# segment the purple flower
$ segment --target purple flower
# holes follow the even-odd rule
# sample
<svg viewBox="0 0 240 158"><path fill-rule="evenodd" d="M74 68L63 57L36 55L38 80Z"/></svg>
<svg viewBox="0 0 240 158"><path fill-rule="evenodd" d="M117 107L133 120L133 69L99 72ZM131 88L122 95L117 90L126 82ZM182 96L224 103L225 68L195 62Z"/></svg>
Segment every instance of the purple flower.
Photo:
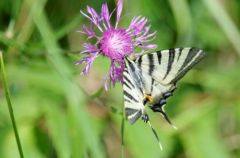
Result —
<svg viewBox="0 0 240 158"><path fill-rule="evenodd" d="M111 66L109 76L107 74L105 81L105 88L107 89L108 78L110 78L110 82L113 86L117 82L122 82L123 80L124 61L124 57L134 53L135 48L139 47L143 49L142 53L149 49L155 49L157 45L153 44L146 44L151 41L152 41L156 33L157 32L149 33L151 27L150 25L146 25L148 21L147 19L141 16L134 17L131 22L128 28L122 28L118 27L123 7L123 0L118 0L116 14L116 21L115 25L112 25L110 20L113 12L110 14L106 3L102 5L101 13L99 14L91 7L87 6L87 13L81 12L86 18L90 20L90 24L88 28L85 24L82 30L79 32L88 36L86 43L81 44L85 48L79 53L88 55L85 58L77 62L77 64L85 63L86 65L82 72L82 74L88 73L90 68L92 65L94 60L98 55L102 55L108 57L111 61ZM89 40L94 39L96 40ZM90 41L97 41L93 42Z"/></svg>

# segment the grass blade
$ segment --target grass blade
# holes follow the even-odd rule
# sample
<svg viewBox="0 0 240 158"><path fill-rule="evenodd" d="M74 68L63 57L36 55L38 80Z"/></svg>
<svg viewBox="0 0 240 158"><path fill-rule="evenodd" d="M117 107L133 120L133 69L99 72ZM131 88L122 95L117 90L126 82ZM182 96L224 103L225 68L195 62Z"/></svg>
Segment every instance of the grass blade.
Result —
<svg viewBox="0 0 240 158"><path fill-rule="evenodd" d="M23 152L19 136L16 123L13 110L10 97L10 94L7 82L5 70L3 58L1 50L0 52L0 60L1 64L0 64L1 66L3 83L4 87L5 95L7 102L8 107L11 120L14 131L15 136L18 148L19 153L21 158L24 158Z"/></svg>
<svg viewBox="0 0 240 158"><path fill-rule="evenodd" d="M45 13L43 9L46 1L37 0L39 1L27 0L29 6L32 6L31 13L33 20L37 27L41 35L44 44L47 50L47 59L49 60L50 64L53 68L58 74L62 82L65 89L66 99L67 97L69 107L68 107L71 114L78 123L78 129L82 131L84 136L84 140L87 146L92 153L93 157L99 158L103 158L104 154L102 149L99 143L99 141L89 121L89 118L85 111L84 106L83 108L84 102L83 98L84 94L77 84L72 81L72 71L70 65L66 61L60 54L61 50L59 45L58 45L56 36L55 36L50 24Z"/></svg>
<svg viewBox="0 0 240 158"><path fill-rule="evenodd" d="M125 123L124 112L123 110L122 116L121 129L121 158L124 158L124 131Z"/></svg>
<svg viewBox="0 0 240 158"><path fill-rule="evenodd" d="M225 33L231 43L238 53L239 56L240 54L240 44L239 46L240 40L240 34L237 28L237 27L230 18L229 16L222 6L219 1L215 0L203 0L204 3L218 23L219 25Z"/></svg>

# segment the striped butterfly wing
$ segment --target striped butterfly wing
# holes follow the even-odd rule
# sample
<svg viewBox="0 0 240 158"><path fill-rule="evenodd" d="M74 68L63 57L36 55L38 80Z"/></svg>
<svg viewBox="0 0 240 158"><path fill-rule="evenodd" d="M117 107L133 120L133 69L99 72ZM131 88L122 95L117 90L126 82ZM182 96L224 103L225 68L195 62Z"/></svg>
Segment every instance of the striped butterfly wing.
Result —
<svg viewBox="0 0 240 158"><path fill-rule="evenodd" d="M125 66L123 74L123 89L124 101L125 113L127 118L132 125L138 118L142 116L144 108L143 101L143 97L142 83L142 79L141 75L140 70L134 62L126 57L125 60Z"/></svg>
<svg viewBox="0 0 240 158"><path fill-rule="evenodd" d="M138 118L142 116L144 122L148 123L148 124L152 130L156 139L157 139L160 148L162 151L162 146L160 142L159 138L155 130L151 124L148 116L144 111L144 103L143 105L144 99L144 83L141 69L139 68L135 62L127 57L126 57L124 61L125 61L125 66L123 74L123 86L124 100L125 112L128 119L131 124L135 123L135 122Z"/></svg>
<svg viewBox="0 0 240 158"><path fill-rule="evenodd" d="M151 53L140 56L136 61L137 64L140 69L145 73L149 75L155 80L163 85L174 84L180 79L195 65L205 56L205 54L202 50L194 48L175 48L177 49L173 49L158 51L154 53Z"/></svg>

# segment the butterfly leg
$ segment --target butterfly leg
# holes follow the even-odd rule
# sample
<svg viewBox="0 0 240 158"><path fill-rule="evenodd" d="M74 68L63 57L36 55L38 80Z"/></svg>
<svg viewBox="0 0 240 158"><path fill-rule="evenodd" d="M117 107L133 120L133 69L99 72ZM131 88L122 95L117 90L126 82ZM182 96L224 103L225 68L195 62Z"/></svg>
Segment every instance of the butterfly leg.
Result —
<svg viewBox="0 0 240 158"><path fill-rule="evenodd" d="M144 121L144 122L148 123L154 134L158 142L160 149L163 150L163 149L158 136L156 131L151 124L148 116L145 112L142 116L142 118Z"/></svg>
<svg viewBox="0 0 240 158"><path fill-rule="evenodd" d="M145 112L142 116L142 120L147 123L149 121L149 117Z"/></svg>

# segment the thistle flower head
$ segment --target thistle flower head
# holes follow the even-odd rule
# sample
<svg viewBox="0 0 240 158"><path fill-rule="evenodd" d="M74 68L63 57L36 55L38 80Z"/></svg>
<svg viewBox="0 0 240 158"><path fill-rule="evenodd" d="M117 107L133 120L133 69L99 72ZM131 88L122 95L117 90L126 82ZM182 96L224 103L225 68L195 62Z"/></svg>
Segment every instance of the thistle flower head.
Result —
<svg viewBox="0 0 240 158"><path fill-rule="evenodd" d="M106 2L102 6L101 13L99 14L91 7L87 6L87 14L81 11L82 15L86 17L90 22L89 26L83 25L83 29L79 32L88 36L86 42L82 44L84 49L79 53L88 55L85 58L77 62L77 64L85 63L86 65L82 72L82 74L88 73L91 66L92 66L93 62L97 56L101 55L105 56L111 60L111 64L109 76L106 80L105 85L106 89L109 77L111 82L114 86L116 82L122 82L123 80L124 61L124 57L130 55L134 53L135 48L139 47L143 49L143 52L149 49L155 49L156 45L154 44L148 44L148 42L152 41L156 33L157 32L149 33L151 27L150 25L146 25L148 21L145 17L139 16L133 18L130 24L127 28L122 28L118 26L120 19L123 7L123 0L118 0L116 12L116 21L114 26L110 21L113 11L110 15ZM93 38L94 38L96 42L91 42Z"/></svg>

